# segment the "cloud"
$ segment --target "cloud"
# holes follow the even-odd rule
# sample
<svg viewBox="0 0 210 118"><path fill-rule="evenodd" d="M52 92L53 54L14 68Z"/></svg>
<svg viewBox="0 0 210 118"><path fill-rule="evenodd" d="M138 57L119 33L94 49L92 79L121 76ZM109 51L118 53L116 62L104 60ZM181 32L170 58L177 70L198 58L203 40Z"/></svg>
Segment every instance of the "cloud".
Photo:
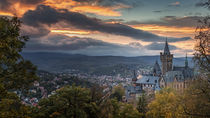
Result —
<svg viewBox="0 0 210 118"><path fill-rule="evenodd" d="M196 27L196 24L197 26L199 20L203 18L204 17L198 16L188 16L184 17L170 16L164 16L166 17L162 17L160 20L162 21L148 21L144 22L136 21L131 21L124 23L130 25L146 24L155 25L168 26L183 27Z"/></svg>
<svg viewBox="0 0 210 118"><path fill-rule="evenodd" d="M20 16L26 12L27 10L32 9L37 6L37 5L42 3L46 1L47 0L0 0L0 14L3 15L7 15L12 16L17 15L15 16Z"/></svg>
<svg viewBox="0 0 210 118"><path fill-rule="evenodd" d="M54 34L48 34L50 35L40 38L33 38L27 43L26 48L27 51L53 51L58 50L65 51L69 51L83 49L94 46L111 46L112 44L90 38L82 38L74 36L70 37L64 35Z"/></svg>
<svg viewBox="0 0 210 118"><path fill-rule="evenodd" d="M180 2L177 1L177 2L170 3L168 6L172 6L179 7L180 6Z"/></svg>
<svg viewBox="0 0 210 118"><path fill-rule="evenodd" d="M106 55L131 56L135 56L144 55L146 51L140 43L134 42L130 44L126 45L128 44L122 45L113 43L109 43L94 39L90 38L85 38L75 37L77 36L70 37L62 35L54 34L48 34L50 35L40 38L32 38L28 43L27 41L26 47L24 50L24 51L31 52L38 52L42 51L51 52L63 52L79 54L92 55Z"/></svg>
<svg viewBox="0 0 210 118"><path fill-rule="evenodd" d="M139 0L72 0L74 1L87 4L91 4L91 5L95 4L96 6L96 4L102 6L114 6L123 5L127 5L133 7L134 7L144 4Z"/></svg>
<svg viewBox="0 0 210 118"><path fill-rule="evenodd" d="M125 9L133 7L135 5L134 2L135 0L131 2L132 1L122 0L115 0L114 2L112 0L0 0L0 14L3 15L7 15L12 16L16 15L20 17L27 11L29 10L33 10L36 6L42 4L42 5L51 6L52 8L59 9L66 9L77 12L84 13L94 14L98 15L107 16L121 16L119 9ZM111 6L103 3L113 3Z"/></svg>
<svg viewBox="0 0 210 118"><path fill-rule="evenodd" d="M132 42L128 44L130 46L136 48L142 48L143 46L141 43L137 42Z"/></svg>
<svg viewBox="0 0 210 118"><path fill-rule="evenodd" d="M47 0L47 2L43 5L47 5L57 9L67 9L71 11L80 12L78 13L94 14L104 16L121 16L120 9L129 9L140 5L141 2L137 0L52 0Z"/></svg>
<svg viewBox="0 0 210 118"><path fill-rule="evenodd" d="M45 26L46 27L40 27L42 26L38 27L40 26L34 27L36 26L24 25L24 23L21 27L21 34L24 35L30 36L30 38L38 38L44 36L45 36L50 33L50 29L49 28Z"/></svg>
<svg viewBox="0 0 210 118"><path fill-rule="evenodd" d="M34 27L40 27L45 28L47 25L47 27L51 27L55 24L61 22L65 22L67 23L69 27L74 27L78 29L92 31L96 31L111 34L120 35L124 36L131 37L137 40L148 41L148 42L155 41L162 42L164 38L154 34L141 30L135 29L129 26L118 23L113 23L115 24L110 23L106 23L99 19L95 18L88 17L85 15L76 12L72 12L65 9L55 9L48 6L43 5L39 5L35 10L30 10L23 15L22 20L25 25L28 25ZM183 37L185 38L169 38L169 41L179 41L186 40L190 39L187 37Z"/></svg>
<svg viewBox="0 0 210 118"><path fill-rule="evenodd" d="M43 3L43 2L47 0L19 0L21 2L19 3L31 5ZM17 0L17 1L18 1L18 0Z"/></svg>
<svg viewBox="0 0 210 118"><path fill-rule="evenodd" d="M42 51L49 52L64 52L78 54L92 55L96 56L100 55L104 55L125 56L129 56L150 55L155 55L159 54L160 50L163 50L164 46L164 43L153 43L149 45L143 46L141 43L137 42L132 42L128 44L121 44L109 43L91 38L85 37L81 38L81 37L72 36L68 36L50 33L50 34L44 37L40 38L33 38L27 42L26 47L23 51L32 52L44 52ZM169 45L170 50L176 50L181 51L182 49Z"/></svg>
<svg viewBox="0 0 210 118"><path fill-rule="evenodd" d="M149 50L163 50L165 45L165 43L158 43L154 42L156 43L152 43L144 47L147 48ZM179 48L175 47L177 46L169 45L169 49L171 50L175 50Z"/></svg>

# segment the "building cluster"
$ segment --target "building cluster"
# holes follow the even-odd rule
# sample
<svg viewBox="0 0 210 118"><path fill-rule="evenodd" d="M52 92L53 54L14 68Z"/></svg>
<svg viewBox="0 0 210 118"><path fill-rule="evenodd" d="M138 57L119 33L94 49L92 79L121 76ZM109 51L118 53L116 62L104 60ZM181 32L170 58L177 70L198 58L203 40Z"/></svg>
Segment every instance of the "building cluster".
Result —
<svg viewBox="0 0 210 118"><path fill-rule="evenodd" d="M138 100L138 97L144 93L147 94L152 94L157 91L165 87L170 87L176 89L174 90L179 90L181 91L188 86L190 82L193 78L194 74L194 70L188 66L188 61L187 56L186 54L185 65L181 67L173 66L173 54L171 54L169 49L167 40L166 39L164 51L160 53L161 68L160 65L159 66L158 61L156 61L152 70L153 71L148 74L144 74L140 76L137 77L136 73L134 70L134 75L132 79L132 81L130 85L126 86L126 90L125 101L128 102L132 102Z"/></svg>
<svg viewBox="0 0 210 118"><path fill-rule="evenodd" d="M125 78L120 76L120 74L119 74L115 76L102 75L100 76L84 74L84 73L73 74L65 73L58 73L56 74L43 71L42 73L42 71L38 73L38 75L40 78L40 80L39 81L35 81L33 86L29 89L29 92L26 96L25 94L20 92L21 91L16 91L16 92L22 100L23 103L25 104L29 104L35 106L36 106L40 99L49 97L50 96L54 94L55 94L56 90L66 85L71 85L74 83L77 85L85 85L86 87L92 84L96 84L100 86L103 90L103 93L107 93L111 91L113 87L119 85L119 84L124 85L125 85L129 84L131 79L129 78Z"/></svg>

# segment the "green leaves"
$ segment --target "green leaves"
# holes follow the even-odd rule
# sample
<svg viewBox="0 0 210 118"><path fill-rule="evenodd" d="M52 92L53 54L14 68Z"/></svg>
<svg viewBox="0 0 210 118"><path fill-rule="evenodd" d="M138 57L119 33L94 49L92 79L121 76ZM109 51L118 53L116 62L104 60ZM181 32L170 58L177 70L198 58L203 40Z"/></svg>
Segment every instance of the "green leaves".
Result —
<svg viewBox="0 0 210 118"><path fill-rule="evenodd" d="M48 117L56 115L59 117L64 117L69 118L67 117L80 118L84 118L92 116L92 117L96 115L97 107L95 103L91 102L90 101L90 91L87 89L79 87L71 86L67 86L65 87L64 87L59 90L57 90L55 94L46 99L41 100L39 104L39 115L41 115L37 117L39 117L43 115L43 117Z"/></svg>
<svg viewBox="0 0 210 118"><path fill-rule="evenodd" d="M14 18L0 17L0 115L1 117L10 118L12 117L27 118L32 114L30 110L30 107L24 105L19 98L15 93L9 91L21 90L23 92L27 91L27 90L34 81L38 79L36 75L36 67L30 62L23 59L20 53L25 44L29 37L25 36L20 36L20 28L21 22L15 16Z"/></svg>
<svg viewBox="0 0 210 118"><path fill-rule="evenodd" d="M31 63L30 62L23 59L20 53L25 45L25 43L28 39L28 37L26 36L21 36L20 34L20 30L21 22L15 16L14 18L0 17L0 83L8 90L13 90L17 89L22 90L27 89L34 81L38 79L36 75L36 67Z"/></svg>

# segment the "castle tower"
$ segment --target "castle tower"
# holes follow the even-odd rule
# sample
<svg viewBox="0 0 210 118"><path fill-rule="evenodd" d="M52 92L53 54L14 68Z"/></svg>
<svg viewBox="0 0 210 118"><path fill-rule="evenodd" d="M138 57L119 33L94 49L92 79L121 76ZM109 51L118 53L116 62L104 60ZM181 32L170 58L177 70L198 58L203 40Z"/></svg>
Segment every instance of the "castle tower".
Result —
<svg viewBox="0 0 210 118"><path fill-rule="evenodd" d="M170 54L169 48L168 45L167 39L166 39L164 51L163 54L161 51L160 55L160 59L162 64L162 74L165 75L165 73L172 70L173 60L173 54Z"/></svg>

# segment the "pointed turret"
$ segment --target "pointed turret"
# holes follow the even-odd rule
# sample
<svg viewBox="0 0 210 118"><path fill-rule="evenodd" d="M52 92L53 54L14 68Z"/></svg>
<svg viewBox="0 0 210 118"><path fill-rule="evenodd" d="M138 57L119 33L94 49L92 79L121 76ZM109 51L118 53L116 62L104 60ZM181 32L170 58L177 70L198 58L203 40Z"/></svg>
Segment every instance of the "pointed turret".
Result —
<svg viewBox="0 0 210 118"><path fill-rule="evenodd" d="M133 81L137 81L137 77L136 72L134 69L134 74L132 80Z"/></svg>
<svg viewBox="0 0 210 118"><path fill-rule="evenodd" d="M170 53L168 45L167 38L166 39L164 51L164 54L169 55L170 55Z"/></svg>
<svg viewBox="0 0 210 118"><path fill-rule="evenodd" d="M188 67L188 63L187 54L186 52L185 64L185 68L187 68Z"/></svg>
<svg viewBox="0 0 210 118"><path fill-rule="evenodd" d="M158 76L161 75L161 70L157 60L156 60L155 64L153 68L153 74L154 76Z"/></svg>
<svg viewBox="0 0 210 118"><path fill-rule="evenodd" d="M134 73L132 80L132 85L135 86L136 86L137 77L135 69L134 71L133 75Z"/></svg>

